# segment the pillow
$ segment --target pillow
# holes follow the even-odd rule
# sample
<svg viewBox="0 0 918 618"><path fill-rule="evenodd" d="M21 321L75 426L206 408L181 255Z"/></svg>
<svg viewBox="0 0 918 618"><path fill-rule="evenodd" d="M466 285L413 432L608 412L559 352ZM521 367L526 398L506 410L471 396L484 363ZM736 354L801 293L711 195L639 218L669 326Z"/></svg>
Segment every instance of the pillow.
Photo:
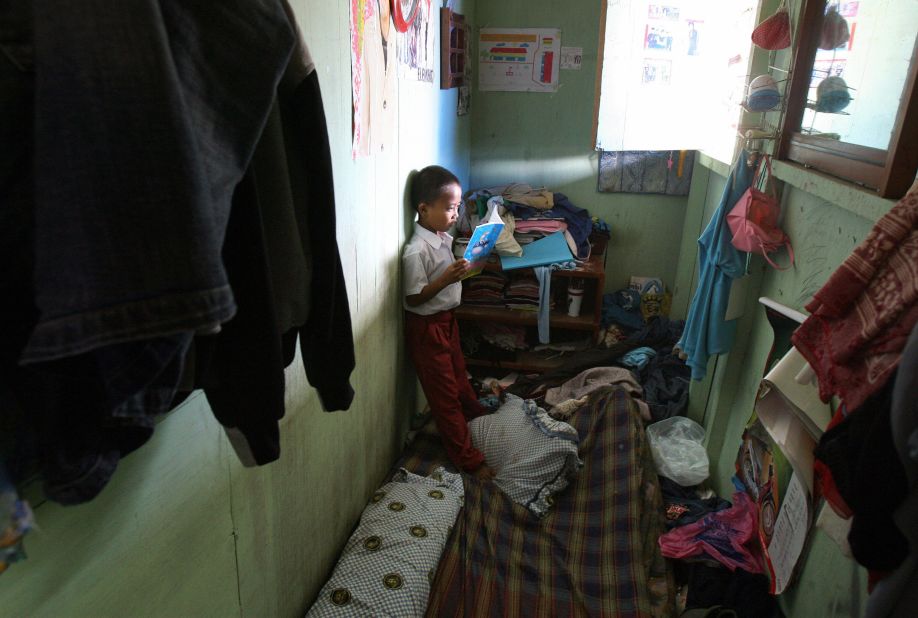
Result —
<svg viewBox="0 0 918 618"><path fill-rule="evenodd" d="M475 418L468 424L473 445L484 454L486 463L495 470L494 483L514 501L524 506L537 517L546 516L554 500L554 495L566 488L570 479L583 465L578 456L579 436L572 426L552 418L532 401L523 399L508 393L504 403L495 413Z"/></svg>
<svg viewBox="0 0 918 618"><path fill-rule="evenodd" d="M348 541L329 579L321 590L307 617L342 616L422 616L426 611L431 584L444 546L463 502L464 494L461 475L445 472L441 466L428 477L422 477L401 469L391 481L376 491L364 511L357 528Z"/></svg>

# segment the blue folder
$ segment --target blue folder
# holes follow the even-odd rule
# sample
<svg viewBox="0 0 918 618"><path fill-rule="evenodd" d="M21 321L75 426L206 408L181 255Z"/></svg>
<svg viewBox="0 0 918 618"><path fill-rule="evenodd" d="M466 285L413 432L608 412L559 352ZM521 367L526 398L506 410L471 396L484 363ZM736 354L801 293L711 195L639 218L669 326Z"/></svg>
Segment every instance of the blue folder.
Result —
<svg viewBox="0 0 918 618"><path fill-rule="evenodd" d="M546 237L523 246L523 256L501 256L501 265L503 270L508 270L529 267L540 266L548 264L573 260L573 256L565 239L563 232L556 232Z"/></svg>

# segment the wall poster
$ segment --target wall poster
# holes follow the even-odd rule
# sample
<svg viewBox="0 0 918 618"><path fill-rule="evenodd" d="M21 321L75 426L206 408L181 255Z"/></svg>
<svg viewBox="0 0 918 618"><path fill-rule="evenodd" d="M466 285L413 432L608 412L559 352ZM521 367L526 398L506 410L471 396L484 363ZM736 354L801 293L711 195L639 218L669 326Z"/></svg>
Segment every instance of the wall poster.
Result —
<svg viewBox="0 0 918 618"><path fill-rule="evenodd" d="M560 29L520 28L482 28L479 37L479 91L508 91L557 92L561 52Z"/></svg>
<svg viewBox="0 0 918 618"><path fill-rule="evenodd" d="M394 137L396 84L394 29L392 23L388 0L351 0L350 22L353 124L352 157L356 158L384 152L386 145L391 143Z"/></svg>
<svg viewBox="0 0 918 618"><path fill-rule="evenodd" d="M432 21L430 0L416 0L417 7L415 16L404 33L398 31L396 36L399 71L399 78L419 82L434 83L434 64L437 58L434 48L435 30L439 28L439 18L436 22Z"/></svg>
<svg viewBox="0 0 918 618"><path fill-rule="evenodd" d="M561 47L561 55L560 68L563 69L580 70L582 66L583 48L579 47Z"/></svg>

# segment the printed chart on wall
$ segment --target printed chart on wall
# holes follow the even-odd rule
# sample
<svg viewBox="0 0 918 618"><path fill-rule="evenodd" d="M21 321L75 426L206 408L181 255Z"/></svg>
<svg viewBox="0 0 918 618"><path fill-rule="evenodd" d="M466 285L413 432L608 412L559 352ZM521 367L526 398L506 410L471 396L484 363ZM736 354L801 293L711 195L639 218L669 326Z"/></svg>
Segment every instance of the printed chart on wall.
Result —
<svg viewBox="0 0 918 618"><path fill-rule="evenodd" d="M511 28L482 28L479 37L479 91L508 91L557 92L561 50L560 29Z"/></svg>

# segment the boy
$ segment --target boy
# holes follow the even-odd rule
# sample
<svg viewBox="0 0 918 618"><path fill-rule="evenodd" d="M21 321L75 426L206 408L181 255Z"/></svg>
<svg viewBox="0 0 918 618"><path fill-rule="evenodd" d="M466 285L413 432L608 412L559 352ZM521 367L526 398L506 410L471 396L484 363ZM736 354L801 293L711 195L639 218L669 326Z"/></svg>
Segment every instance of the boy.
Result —
<svg viewBox="0 0 918 618"><path fill-rule="evenodd" d="M472 446L466 420L488 413L479 403L466 375L466 367L460 347L458 327L452 312L461 300L461 277L469 266L466 259L455 260L452 251L452 237L446 233L456 221L461 200L461 186L456 176L440 166L429 166L420 171L411 182L410 200L418 215L414 235L406 245L403 256L403 267L405 282L406 338L408 353L414 365L448 455L457 467L486 481L493 479L493 470L485 463L483 454Z"/></svg>

